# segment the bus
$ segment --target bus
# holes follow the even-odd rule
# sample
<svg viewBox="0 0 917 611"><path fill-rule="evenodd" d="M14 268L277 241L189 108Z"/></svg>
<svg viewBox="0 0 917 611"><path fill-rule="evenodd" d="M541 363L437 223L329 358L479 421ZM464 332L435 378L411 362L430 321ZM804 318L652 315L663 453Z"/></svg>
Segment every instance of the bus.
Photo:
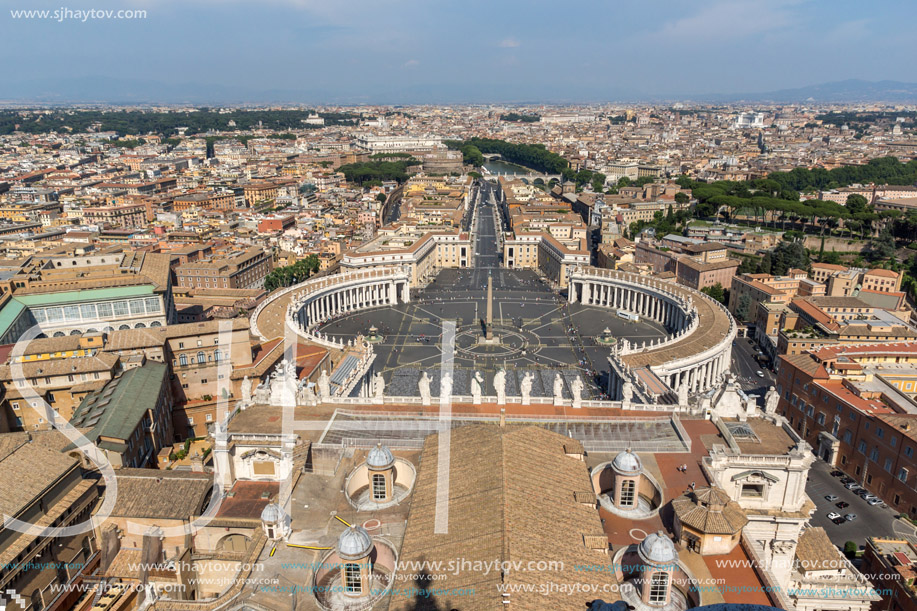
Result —
<svg viewBox="0 0 917 611"><path fill-rule="evenodd" d="M618 317L632 322L639 322L640 318L639 315L635 314L622 310L618 310L617 313Z"/></svg>

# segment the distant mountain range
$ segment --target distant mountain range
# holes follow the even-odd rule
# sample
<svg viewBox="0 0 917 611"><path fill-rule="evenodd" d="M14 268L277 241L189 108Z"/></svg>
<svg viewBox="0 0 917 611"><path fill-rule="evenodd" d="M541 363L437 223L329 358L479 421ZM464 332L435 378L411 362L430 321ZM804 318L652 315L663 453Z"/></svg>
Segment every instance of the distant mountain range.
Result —
<svg viewBox="0 0 917 611"><path fill-rule="evenodd" d="M880 81L868 81L856 79L851 79L798 88L746 94L722 94L698 97L711 101L732 102L745 101L787 103L812 101L817 103L840 102L886 102L909 103L917 102L917 83L910 83L886 80Z"/></svg>
<svg viewBox="0 0 917 611"><path fill-rule="evenodd" d="M731 103L739 102L776 103L810 102L817 103L870 102L917 103L917 83L890 81L869 81L854 79L768 92L724 94L680 95L675 92L665 95L646 95L636 91L625 91L596 83L586 85L579 91L569 87L562 98L544 96L538 83L516 83L504 89L488 88L488 98L470 95L461 82L455 80L405 87L393 82L389 89L341 91L307 89L254 89L241 85L217 85L197 83L166 83L149 80L98 76L80 78L39 79L9 83L4 87L5 95L0 104L72 104L190 104L194 105L291 103L360 105L367 104L530 103L558 103L567 104L605 102L686 102Z"/></svg>

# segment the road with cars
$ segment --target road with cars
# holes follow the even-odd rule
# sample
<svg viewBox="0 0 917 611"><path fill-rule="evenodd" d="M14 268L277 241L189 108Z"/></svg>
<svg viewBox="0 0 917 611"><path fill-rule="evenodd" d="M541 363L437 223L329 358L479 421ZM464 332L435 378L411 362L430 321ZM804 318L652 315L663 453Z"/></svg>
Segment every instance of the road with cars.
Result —
<svg viewBox="0 0 917 611"><path fill-rule="evenodd" d="M758 349L750 342L749 338L737 337L733 344L731 372L737 376L738 383L745 391L760 395L759 405L763 405L763 396L769 387L776 383L776 377L773 372L758 364L755 358Z"/></svg>
<svg viewBox="0 0 917 611"><path fill-rule="evenodd" d="M897 512L879 505L870 506L864 499L845 487L840 478L830 474L834 469L818 458L810 470L806 490L808 495L816 505L816 510L811 520L812 525L823 527L834 544L842 548L846 541L854 541L859 546L863 546L867 537L892 537L913 536L915 530L896 518ZM831 512L844 516L850 514L856 514L856 519L836 524L826 516ZM847 503L847 507L838 507L836 503ZM838 497L828 501L827 496Z"/></svg>

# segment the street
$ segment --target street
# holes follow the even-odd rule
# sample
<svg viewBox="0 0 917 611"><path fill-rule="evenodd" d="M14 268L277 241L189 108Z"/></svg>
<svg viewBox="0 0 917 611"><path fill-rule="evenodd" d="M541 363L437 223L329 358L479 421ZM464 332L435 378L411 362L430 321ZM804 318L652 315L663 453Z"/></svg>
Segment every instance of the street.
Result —
<svg viewBox="0 0 917 611"><path fill-rule="evenodd" d="M763 396L767 392L768 388L776 383L776 377L773 372L759 365L755 360L756 349L747 338L737 337L733 344L731 371L736 375L739 385L747 392ZM758 370L764 374L763 378L757 375ZM759 406L763 406L761 402L764 399L759 399Z"/></svg>
<svg viewBox="0 0 917 611"><path fill-rule="evenodd" d="M824 528L833 543L842 548L846 541L853 541L862 547L869 536L902 538L905 534L912 537L915 529L896 519L896 512L891 509L868 505L866 501L844 487L838 477L831 477L830 472L834 469L818 458L810 469L806 492L816 505L816 510L811 519L811 524ZM843 516L852 512L858 516L854 521L836 525L827 518L826 514L832 511ZM835 502L845 501L850 505L843 509L837 508ZM829 501L825 500L825 495L836 495L839 500Z"/></svg>

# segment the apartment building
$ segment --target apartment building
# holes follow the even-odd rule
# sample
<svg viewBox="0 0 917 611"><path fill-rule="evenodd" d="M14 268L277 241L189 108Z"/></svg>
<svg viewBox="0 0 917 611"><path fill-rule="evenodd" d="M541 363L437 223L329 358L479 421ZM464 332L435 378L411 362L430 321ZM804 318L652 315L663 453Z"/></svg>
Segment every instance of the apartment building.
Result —
<svg viewBox="0 0 917 611"><path fill-rule="evenodd" d="M235 288L248 289L259 288L263 285L264 279L273 268L271 256L259 247L253 247L244 251L216 252L212 257L180 265L175 270L178 286L183 287L208 288Z"/></svg>
<svg viewBox="0 0 917 611"><path fill-rule="evenodd" d="M129 369L111 381L102 389L87 396L75 410L71 422L75 427L90 429L84 436L100 449L115 468L155 466L159 451L173 442L172 410L173 400L167 364L149 361L140 366Z"/></svg>
<svg viewBox="0 0 917 611"><path fill-rule="evenodd" d="M645 240L637 241L634 259L636 265L650 267L655 274L670 272L674 274L678 283L698 290L720 284L727 289L731 289L740 260L727 257L727 248L722 244L701 241L676 235L668 235L657 241Z"/></svg>
<svg viewBox="0 0 917 611"><path fill-rule="evenodd" d="M842 470L897 511L917 518L917 401L917 342L895 342L860 345L822 347L803 354L782 356L777 385L781 398L778 409L827 462Z"/></svg>
<svg viewBox="0 0 917 611"><path fill-rule="evenodd" d="M119 245L93 254L41 257L30 260L2 283L7 292L0 296L0 344L14 343L29 329L37 326L36 335L60 337L71 334L160 326L170 323L175 319L171 288L170 257L164 254L129 251Z"/></svg>
<svg viewBox="0 0 917 611"><path fill-rule="evenodd" d="M76 534L58 536L61 528L76 527L89 521L100 496L99 480L83 467L79 458L64 450L71 442L58 431L9 433L0 436L0 513L11 520L0 522L0 590L7 605L24 611L59 610L70 609L81 595L83 578L94 573L100 559L100 547L92 529ZM13 526L11 518L38 527L22 532ZM10 600L11 591L21 598L20 604Z"/></svg>

